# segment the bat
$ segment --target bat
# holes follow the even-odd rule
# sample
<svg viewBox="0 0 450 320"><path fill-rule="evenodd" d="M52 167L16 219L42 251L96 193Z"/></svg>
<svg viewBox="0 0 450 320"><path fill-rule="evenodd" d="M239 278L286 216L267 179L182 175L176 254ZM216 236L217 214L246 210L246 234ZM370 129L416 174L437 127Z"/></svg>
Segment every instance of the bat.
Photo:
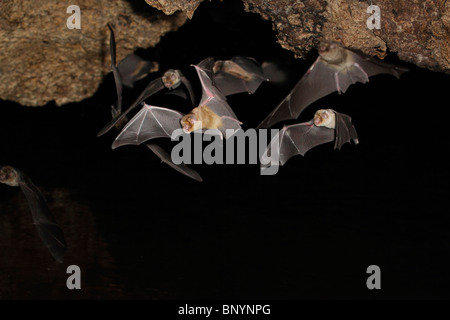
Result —
<svg viewBox="0 0 450 320"><path fill-rule="evenodd" d="M115 43L114 34L112 26L108 24L110 31L110 44L111 66L113 72L117 94L117 100L116 105L111 106L113 120L109 129L115 126L120 131L128 120L127 113L133 109L133 106L127 110L124 114L121 113L122 97L122 79L124 79L123 70L120 69L121 65L127 68L133 65L131 64L120 64L118 69L116 66ZM193 97L193 92L190 83L182 74L180 70L168 70L163 76L152 83L148 86L137 100L136 105L149 96L164 88L174 88L179 87L180 83L184 83L190 93L191 97ZM161 161L166 163L171 167L180 172L198 181L202 181L202 180L198 173L183 164L177 165L172 162L170 157L164 149L154 144L147 144L147 147L161 159ZM135 56L137 58L130 58L139 63L140 58ZM133 71L132 67L129 71Z"/></svg>
<svg viewBox="0 0 450 320"><path fill-rule="evenodd" d="M357 145L359 142L356 130L349 116L344 114L339 113L331 109L321 109L316 112L313 119L308 122L286 126L284 126L272 140L263 154L261 158L261 166L264 167L271 165L283 165L292 157L299 154L304 156L307 151L319 145L330 142L335 141L334 148L340 150L343 145L352 141Z"/></svg>
<svg viewBox="0 0 450 320"><path fill-rule="evenodd" d="M227 96L243 92L248 92L248 94L253 94L264 81L269 81L264 75L263 68L259 65L257 61L251 58L237 56L229 60L220 60L215 62L213 68L214 77L213 78L215 86L221 91L224 96Z"/></svg>
<svg viewBox="0 0 450 320"><path fill-rule="evenodd" d="M130 88L133 88L135 83L136 82L144 78L151 72L157 68L157 63L151 61L145 60L133 53L128 55L119 63L118 68L123 84L124 85Z"/></svg>
<svg viewBox="0 0 450 320"><path fill-rule="evenodd" d="M116 83L117 88L119 78L121 79L120 83L126 86L132 88L134 87L134 83L146 77L157 65L155 62L145 60L138 56L133 53L126 56L119 64L116 68L116 61L115 48L116 46L114 33L112 25L108 23L108 27L110 30L110 49L111 59L114 76Z"/></svg>
<svg viewBox="0 0 450 320"><path fill-rule="evenodd" d="M287 96L260 124L257 128L268 128L281 121L289 119L296 119L304 109L315 101L337 90L340 94L345 92L350 85L358 82L365 83L369 81L369 77L379 74L391 74L398 78L409 69L387 64L362 54L343 47L339 43L330 41L323 41L318 48L319 56L316 60Z"/></svg>
<svg viewBox="0 0 450 320"><path fill-rule="evenodd" d="M135 101L128 109L123 112L118 114L105 126L101 129L97 135L98 138L103 135L113 128L118 123L125 120L128 114L143 102L151 96L162 90L166 88L170 90L177 88L182 84L185 86L188 91L193 105L195 105L195 98L192 87L189 81L183 74L180 70L170 69L165 72L162 77L157 78L151 81L142 92Z"/></svg>
<svg viewBox="0 0 450 320"><path fill-rule="evenodd" d="M126 144L138 145L154 138L165 137L171 138L173 131L181 127L186 134L194 131L211 129L220 131L222 135L226 135L226 129L240 129L240 122L229 105L227 104L226 99L221 93L213 84L212 80L208 75L212 58L208 58L196 65L194 65L201 83L202 89L202 98L199 105L185 115L175 110L144 104L143 108L129 121L116 138L112 145L113 149Z"/></svg>
<svg viewBox="0 0 450 320"><path fill-rule="evenodd" d="M55 220L47 205L45 198L40 191L26 174L16 168L9 166L0 166L0 182L10 186L19 186L24 194L26 198L31 211L33 222L37 229L39 235L44 244L56 260L61 263L63 262L63 256L66 250L66 244L62 230Z"/></svg>

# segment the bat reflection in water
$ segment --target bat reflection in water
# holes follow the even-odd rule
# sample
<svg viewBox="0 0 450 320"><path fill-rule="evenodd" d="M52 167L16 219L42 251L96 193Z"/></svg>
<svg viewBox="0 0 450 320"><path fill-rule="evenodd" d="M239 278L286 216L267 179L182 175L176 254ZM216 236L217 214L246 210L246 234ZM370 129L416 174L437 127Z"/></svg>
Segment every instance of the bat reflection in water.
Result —
<svg viewBox="0 0 450 320"><path fill-rule="evenodd" d="M344 93L350 85L359 82L365 83L369 81L369 77L379 74L390 74L399 78L407 69L388 64L341 46L338 42L324 41L319 46L319 56L313 64L288 95L261 123L257 128L268 128L281 121L291 119L296 119L304 109L315 101L323 97L336 91L340 93Z"/></svg>
<svg viewBox="0 0 450 320"><path fill-rule="evenodd" d="M304 156L307 151L319 145L330 142L335 141L334 148L339 150L344 144L352 141L358 145L358 136L349 116L337 112L331 109L321 109L316 112L313 119L308 122L286 126L274 137L261 157L261 163L262 167L266 167L270 165L283 165L292 157L299 154Z"/></svg>
<svg viewBox="0 0 450 320"><path fill-rule="evenodd" d="M214 79L214 85L221 91L223 95L227 96L243 92L247 92L252 94L258 89L262 82L269 81L264 75L262 66L258 64L258 62L252 58L236 56L229 60L220 60L215 62L213 67Z"/></svg>
<svg viewBox="0 0 450 320"><path fill-rule="evenodd" d="M62 230L56 222L47 205L44 196L27 175L17 169L10 166L0 166L0 182L12 186L19 186L23 192L26 198L31 211L33 222L37 229L39 235L41 239L54 258L59 262L62 263L64 254L66 250L66 244Z"/></svg>

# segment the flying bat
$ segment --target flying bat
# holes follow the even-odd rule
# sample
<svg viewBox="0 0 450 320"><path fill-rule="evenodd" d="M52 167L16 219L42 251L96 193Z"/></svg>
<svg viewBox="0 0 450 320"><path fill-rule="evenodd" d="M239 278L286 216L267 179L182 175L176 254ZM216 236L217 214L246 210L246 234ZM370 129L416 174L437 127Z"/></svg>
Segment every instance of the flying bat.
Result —
<svg viewBox="0 0 450 320"><path fill-rule="evenodd" d="M148 105L144 103L143 107L127 124L116 138L112 145L113 149L126 144L138 145L154 138L165 137L171 138L174 130L182 128L185 133L189 133L195 131L203 131L208 129L221 131L222 135L226 135L226 129L232 129L237 130L241 128L239 121L229 105L227 104L226 99L217 88L213 85L212 80L208 75L209 72L208 67L211 63L212 58L208 58L196 65L194 65L200 80L202 88L202 98L199 105L186 115L171 109Z"/></svg>
<svg viewBox="0 0 450 320"><path fill-rule="evenodd" d="M258 62L252 58L237 56L229 60L219 60L215 62L213 67L214 79L214 85L221 91L223 95L227 96L243 92L248 92L248 94L253 94L258 89L262 82L269 81L264 75L264 72L262 66L258 64Z"/></svg>
<svg viewBox="0 0 450 320"><path fill-rule="evenodd" d="M316 112L313 119L308 122L286 126L284 126L272 140L263 154L261 158L261 167L267 167L270 165L283 165L292 157L299 154L304 156L307 151L319 145L330 142L335 141L334 148L339 150L344 144L352 141L358 145L358 136L355 128L349 116L335 111L331 109L321 109Z"/></svg>
<svg viewBox="0 0 450 320"><path fill-rule="evenodd" d="M189 81L183 74L180 70L173 69L169 69L164 73L162 77L157 78L151 81L138 97L135 101L128 109L121 113L116 115L97 135L98 138L106 133L118 123L124 120L129 112L133 110L152 95L166 88L170 90L178 88L182 83L188 91L193 105L195 105L195 98L192 87Z"/></svg>
<svg viewBox="0 0 450 320"><path fill-rule="evenodd" d="M134 83L146 77L149 73L157 68L157 63L150 61L145 60L133 53L128 55L119 63L118 67L116 67L116 61L115 48L116 46L114 33L112 25L108 23L108 26L110 30L110 50L113 69L114 77L116 81L116 87L118 83L117 80L120 75L121 83L126 86L132 88L134 87Z"/></svg>
<svg viewBox="0 0 450 320"><path fill-rule="evenodd" d="M62 230L56 222L46 203L46 200L40 191L26 174L19 170L10 166L0 166L0 182L12 186L19 186L23 192L26 198L31 211L33 222L37 229L39 235L44 244L56 260L61 263L63 262L63 256L66 250L66 244Z"/></svg>
<svg viewBox="0 0 450 320"><path fill-rule="evenodd" d="M268 128L281 121L291 119L296 119L304 109L315 101L323 97L336 91L340 93L344 93L350 85L358 82L365 83L369 81L369 77L379 74L390 74L399 78L402 73L408 71L407 69L385 63L357 52L353 51L342 46L339 43L330 41L323 41L318 48L319 56L306 73L287 96L261 123L257 128Z"/></svg>

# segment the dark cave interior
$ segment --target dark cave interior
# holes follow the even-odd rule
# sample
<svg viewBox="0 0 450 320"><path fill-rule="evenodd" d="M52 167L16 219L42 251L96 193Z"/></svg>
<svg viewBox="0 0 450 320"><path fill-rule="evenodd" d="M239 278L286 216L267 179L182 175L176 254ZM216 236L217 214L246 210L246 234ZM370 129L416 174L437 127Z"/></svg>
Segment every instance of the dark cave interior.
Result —
<svg viewBox="0 0 450 320"><path fill-rule="evenodd" d="M97 131L110 120L110 106L115 100L113 76L109 73L93 98L59 107L50 104L41 108L29 108L1 100L0 163L13 165L28 173L45 194L50 206L66 235L68 250L63 265L53 261L33 229L26 204L20 190L0 185L0 268L0 297L4 299L190 299L417 298L449 298L450 226L447 204L450 177L448 152L450 145L446 120L450 115L447 92L450 76L425 70L403 62L391 53L386 60L411 69L399 79L388 75L375 76L366 84L355 84L343 95L334 93L314 103L295 122L309 120L318 108L331 107L352 117L361 142L356 146L347 144L338 152L330 144L325 144L292 159L273 176L260 176L259 165L193 165L205 181L199 183L181 175L164 164L144 147L126 146L111 150L116 131L96 139ZM265 82L254 95L240 94L228 97L228 101L246 128L253 128L285 97L315 59L301 60L279 46L270 23L251 13L244 13L241 1L203 2L192 19L176 32L166 35L156 47L136 52L143 57L159 62L161 71L171 68L180 68L194 84L196 92L200 91L194 68L190 66L209 56L219 59L228 59L236 55L250 56L262 61L277 60L288 72L289 78L282 87ZM83 290L71 291L65 287L67 265L79 265L83 271ZM152 104L187 111L190 103L172 95L158 94L151 98ZM382 269L383 291L371 291L365 286L367 266L376 264ZM130 104L148 82L162 72L141 80L134 89L124 91L124 106Z"/></svg>

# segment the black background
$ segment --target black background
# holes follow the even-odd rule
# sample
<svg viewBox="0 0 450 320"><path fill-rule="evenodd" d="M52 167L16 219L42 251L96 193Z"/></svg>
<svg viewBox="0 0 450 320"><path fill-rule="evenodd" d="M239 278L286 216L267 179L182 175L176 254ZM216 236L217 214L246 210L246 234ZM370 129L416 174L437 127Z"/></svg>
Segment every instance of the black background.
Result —
<svg viewBox="0 0 450 320"><path fill-rule="evenodd" d="M110 119L110 106L115 100L112 74L108 75L95 96L82 102L58 107L50 104L42 108L27 108L5 101L1 101L0 162L16 166L28 174L50 199L53 190L69 190L71 200L84 209L69 219L54 212L66 235L69 249L62 266L53 261L34 233L22 234L15 232L0 234L0 242L17 237L33 244L38 255L23 250L21 241L13 246L1 245L2 299L55 299L101 298L112 299L297 299L448 298L450 289L449 172L448 94L450 76L411 66L390 54L386 60L411 69L399 79L388 75L375 76L366 84L353 84L343 96L335 93L316 102L300 116L299 121L309 121L317 108L331 108L351 116L359 135L360 145L346 145L339 151L333 150L333 143L322 145L301 156L293 157L273 176L260 176L258 165L193 165L205 181L199 183L177 173L143 147L125 146L111 151L110 146L117 132L96 139L96 134ZM278 45L270 23L261 20L258 15L245 13L240 1L202 3L191 21L174 33L167 34L156 48L137 51L140 55L159 62L161 73L169 68L180 68L200 91L193 65L208 56L226 60L235 55L251 56L260 61L279 60L290 72L290 78L282 87L265 82L253 96L242 94L229 97L228 101L246 128L255 127L286 95L315 59L315 52L306 60L299 60ZM92 215L96 231L82 236L103 239L107 246L85 250L75 237L85 227L82 222L69 224L84 215ZM67 265L83 265L89 260L89 271L82 273L82 290L70 292L65 285ZM19 190L0 185L1 219L15 214L13 199L20 199ZM152 104L177 108L186 114L190 105L176 96L160 94L150 99ZM377 264L381 269L381 290L368 290L366 268ZM145 85L158 75L153 74L140 82L135 90L125 90L125 106L129 105ZM114 261L106 267L99 267L105 250Z"/></svg>

